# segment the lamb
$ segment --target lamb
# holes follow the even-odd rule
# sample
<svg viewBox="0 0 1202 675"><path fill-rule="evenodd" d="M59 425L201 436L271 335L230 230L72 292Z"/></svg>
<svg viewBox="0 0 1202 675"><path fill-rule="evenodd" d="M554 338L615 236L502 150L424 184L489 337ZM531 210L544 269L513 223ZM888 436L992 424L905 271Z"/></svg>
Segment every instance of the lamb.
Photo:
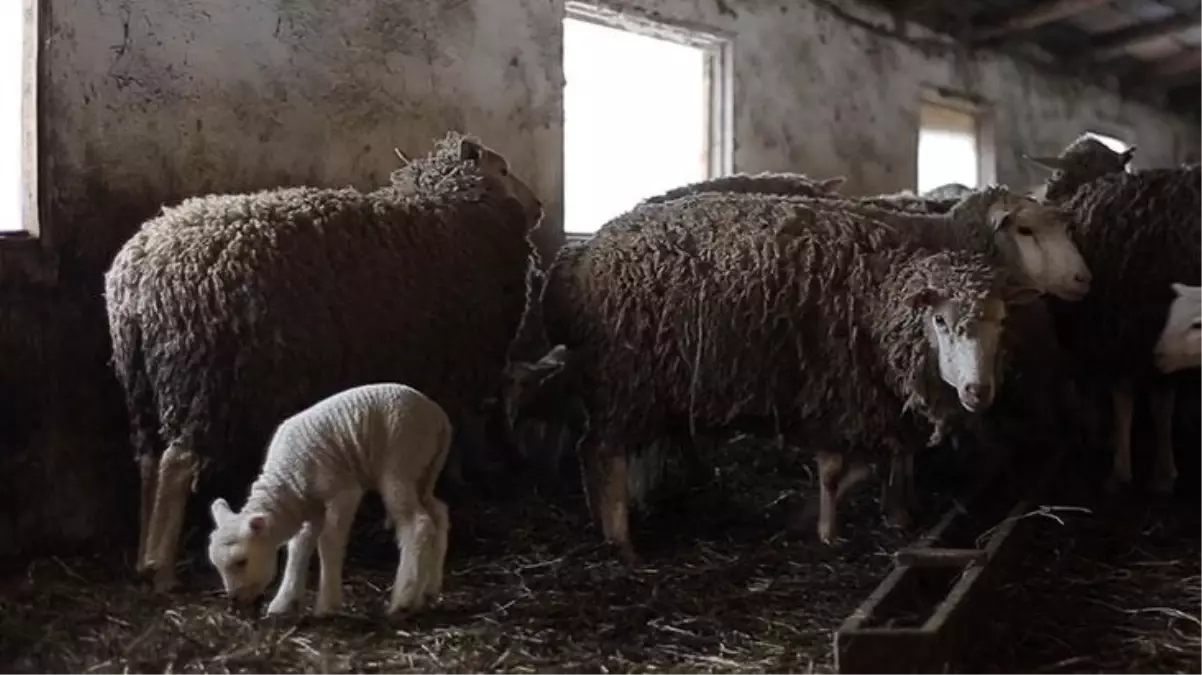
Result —
<svg viewBox="0 0 1202 675"><path fill-rule="evenodd" d="M1112 493L1132 483L1130 452L1133 394L1147 389L1158 444L1151 488L1161 494L1171 493L1177 476L1171 434L1175 390L1172 381L1155 369L1153 351L1174 297L1173 283L1197 285L1202 278L1202 184L1202 170L1197 166L1108 173L1078 188L1065 204L1080 225L1076 241L1095 276L1091 292L1081 302L1054 306L1057 330L1083 372L1110 390L1114 419L1113 466L1107 486Z"/></svg>
<svg viewBox="0 0 1202 675"><path fill-rule="evenodd" d="M779 430L791 445L816 448L822 487L818 532L826 542L834 540L837 501L875 462L919 448L952 409L984 410L993 402L996 350L1006 309L1000 289L1008 277L978 252L924 249L896 230L851 212L816 208L804 200L765 195L750 196L713 193L637 207L604 227L590 240L564 246L551 267L542 300L548 338L574 354L588 426L580 445L587 499L605 534L628 562L636 559L628 528L628 464L666 428L677 426L703 432L726 429Z"/></svg>
<svg viewBox="0 0 1202 675"><path fill-rule="evenodd" d="M322 616L341 609L341 574L350 528L364 491L374 489L381 495L401 551L388 613L420 608L440 594L450 525L447 505L436 497L433 490L450 452L452 425L443 408L417 390L401 384L382 383L359 386L334 394L283 421L272 436L259 474L240 513L232 511L224 499L218 498L210 505L214 528L209 537L208 559L221 575L226 594L238 606L258 601L277 573L277 551L287 541L287 560L281 585L268 608L268 614L284 614L304 594L309 563L315 546L319 553L321 569L315 615Z"/></svg>
<svg viewBox="0 0 1202 675"><path fill-rule="evenodd" d="M845 178L841 176L820 180L813 179L803 174L795 173L786 173L763 172L756 174L735 174L698 182L678 187L661 194L643 200L640 204L651 204L669 201L696 194L716 192L721 193L751 193L787 195L805 197L832 195L837 194L838 188L845 182Z"/></svg>
<svg viewBox="0 0 1202 675"><path fill-rule="evenodd" d="M1157 370L1163 373L1169 373L1189 368L1197 368L1202 366L1202 287L1173 283L1172 288L1175 294L1162 329L1154 349L1154 360Z"/></svg>
<svg viewBox="0 0 1202 675"><path fill-rule="evenodd" d="M138 571L154 573L154 588L163 593L178 585L174 568L189 487L195 491L201 472L250 476L276 423L309 403L353 385L384 379L406 382L435 399L454 416L475 409L498 389L509 346L525 310L527 270L534 254L529 234L541 217L542 205L526 184L511 173L505 158L470 137L452 131L427 155L394 172L391 184L365 194L353 189L284 188L240 195L213 195L188 199L146 223L117 254L105 279L115 373L124 390L142 483Z"/></svg>
<svg viewBox="0 0 1202 675"><path fill-rule="evenodd" d="M1024 155L1025 159L1053 171L1043 188L1040 201L1059 203L1071 198L1080 187L1108 174L1124 172L1133 157L1137 146L1131 146L1121 152L1116 152L1089 134L1082 134L1055 157L1034 156Z"/></svg>

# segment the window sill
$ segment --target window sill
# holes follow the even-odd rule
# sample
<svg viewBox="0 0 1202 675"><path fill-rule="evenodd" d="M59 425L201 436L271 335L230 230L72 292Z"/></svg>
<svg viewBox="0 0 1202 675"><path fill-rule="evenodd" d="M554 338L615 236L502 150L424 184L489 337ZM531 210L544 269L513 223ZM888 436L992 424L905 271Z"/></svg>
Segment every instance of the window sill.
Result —
<svg viewBox="0 0 1202 675"><path fill-rule="evenodd" d="M40 237L28 231L15 231L13 232L0 232L0 281L31 283L37 285L53 285L57 282L58 274L57 256L45 246L45 241Z"/></svg>

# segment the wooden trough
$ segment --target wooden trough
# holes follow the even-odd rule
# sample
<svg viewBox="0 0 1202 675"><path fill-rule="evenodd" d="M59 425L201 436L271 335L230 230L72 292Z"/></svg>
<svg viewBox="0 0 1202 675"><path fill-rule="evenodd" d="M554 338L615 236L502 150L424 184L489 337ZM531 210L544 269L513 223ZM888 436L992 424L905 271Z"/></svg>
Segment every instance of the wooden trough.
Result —
<svg viewBox="0 0 1202 675"><path fill-rule="evenodd" d="M1059 447L1037 471L1037 478L1006 513L995 505L1006 504L1004 481L996 476L986 479L969 500L971 510L958 503L948 510L935 526L906 549L897 552L894 569L856 610L847 617L835 635L836 670L841 673L928 673L953 672L961 650L972 642L967 634L989 588L1004 576L1012 560L1022 548L1031 515L1042 512L1036 501L1047 482L1056 474L1067 449Z"/></svg>

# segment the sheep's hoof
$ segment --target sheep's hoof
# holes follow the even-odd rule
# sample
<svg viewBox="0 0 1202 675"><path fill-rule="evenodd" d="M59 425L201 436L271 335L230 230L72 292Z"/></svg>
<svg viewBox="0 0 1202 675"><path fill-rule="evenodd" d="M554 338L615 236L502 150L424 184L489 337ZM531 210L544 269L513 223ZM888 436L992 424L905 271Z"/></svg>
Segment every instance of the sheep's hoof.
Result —
<svg viewBox="0 0 1202 675"><path fill-rule="evenodd" d="M1153 495L1163 498L1168 498L1173 495L1177 477L1174 473L1171 475L1155 475L1150 483L1149 487Z"/></svg>
<svg viewBox="0 0 1202 675"><path fill-rule="evenodd" d="M615 557L624 565L631 568L639 566L641 562L632 545L629 541L625 542L612 542L607 542L607 546Z"/></svg>
<svg viewBox="0 0 1202 675"><path fill-rule="evenodd" d="M400 614L415 612L424 606L425 596L419 594L412 597L394 598L390 603L387 610L387 615L394 616Z"/></svg>
<svg viewBox="0 0 1202 675"><path fill-rule="evenodd" d="M1130 489L1130 482L1111 475L1104 484L1104 489L1107 494L1113 497L1119 496L1128 493Z"/></svg>
<svg viewBox="0 0 1202 675"><path fill-rule="evenodd" d="M810 499L800 508L794 507L786 522L785 533L791 537L807 536L816 525L819 514L819 508L816 500Z"/></svg>
<svg viewBox="0 0 1202 675"><path fill-rule="evenodd" d="M173 570L167 568L154 570L153 585L154 594L163 595L169 594L181 586Z"/></svg>

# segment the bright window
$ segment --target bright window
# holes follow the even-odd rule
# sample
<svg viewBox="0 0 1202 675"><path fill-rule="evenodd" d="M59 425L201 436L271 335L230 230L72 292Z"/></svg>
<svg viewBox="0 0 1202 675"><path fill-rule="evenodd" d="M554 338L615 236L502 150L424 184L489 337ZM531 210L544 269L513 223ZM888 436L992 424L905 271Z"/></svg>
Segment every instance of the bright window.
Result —
<svg viewBox="0 0 1202 675"><path fill-rule="evenodd" d="M23 121L23 107L26 64L25 59L26 15L28 7L34 0L0 0L0 232L22 231L26 228L23 205L25 198L23 142L25 131Z"/></svg>
<svg viewBox="0 0 1202 675"><path fill-rule="evenodd" d="M971 188L978 187L980 183L979 126L975 115L953 107L924 102L920 106L920 124L918 144L918 168L917 189L919 193L950 183L959 183Z"/></svg>
<svg viewBox="0 0 1202 675"><path fill-rule="evenodd" d="M573 10L572 3L564 23L564 113L565 233L588 235L641 200L679 186L708 178L717 172L711 153L713 134L722 132L714 111L715 66L721 64L720 52L704 44L690 44L687 35L678 41L666 27L654 36L615 26Z"/></svg>

